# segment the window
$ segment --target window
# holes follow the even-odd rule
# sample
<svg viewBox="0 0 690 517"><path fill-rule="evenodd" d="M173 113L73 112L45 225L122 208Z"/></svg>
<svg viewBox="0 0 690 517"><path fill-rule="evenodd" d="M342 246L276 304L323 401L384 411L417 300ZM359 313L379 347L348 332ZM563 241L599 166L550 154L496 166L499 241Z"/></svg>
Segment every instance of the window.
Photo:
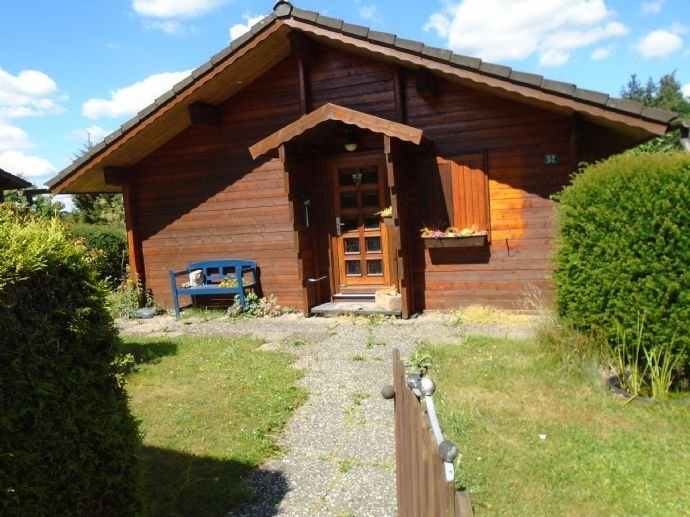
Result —
<svg viewBox="0 0 690 517"><path fill-rule="evenodd" d="M430 175L425 180L428 187L428 206L424 225L443 230L450 226L462 229L475 227L480 231L490 231L489 194L489 184L485 164L485 155L481 153L468 155L455 156L449 158L437 157L431 160L426 160L425 175Z"/></svg>

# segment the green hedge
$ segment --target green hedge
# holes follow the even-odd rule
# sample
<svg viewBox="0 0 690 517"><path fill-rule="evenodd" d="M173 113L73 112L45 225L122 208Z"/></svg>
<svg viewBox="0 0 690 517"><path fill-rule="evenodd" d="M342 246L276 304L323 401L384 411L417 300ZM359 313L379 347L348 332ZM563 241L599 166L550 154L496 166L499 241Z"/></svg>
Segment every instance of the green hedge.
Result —
<svg viewBox="0 0 690 517"><path fill-rule="evenodd" d="M21 217L6 207L0 209L0 369L0 515L132 515L140 510L137 459L140 441L137 425L129 411L125 392L117 384L113 365L116 331L105 307L106 286L98 279L89 254L69 236L59 221Z"/></svg>
<svg viewBox="0 0 690 517"><path fill-rule="evenodd" d="M96 251L97 255L95 265L100 277L107 280L111 286L119 285L125 273L125 269L128 262L128 245L125 231L116 227L99 224L76 223L69 227L69 234L79 238L83 238L88 249Z"/></svg>
<svg viewBox="0 0 690 517"><path fill-rule="evenodd" d="M646 343L659 345L674 342L674 348L679 351L690 342L690 155L679 153L666 154L631 154L621 155L585 168L559 196L558 218L560 230L556 255L555 283L558 309L561 315L582 330L598 329L614 344L618 322L627 330L633 330L639 316L644 318Z"/></svg>

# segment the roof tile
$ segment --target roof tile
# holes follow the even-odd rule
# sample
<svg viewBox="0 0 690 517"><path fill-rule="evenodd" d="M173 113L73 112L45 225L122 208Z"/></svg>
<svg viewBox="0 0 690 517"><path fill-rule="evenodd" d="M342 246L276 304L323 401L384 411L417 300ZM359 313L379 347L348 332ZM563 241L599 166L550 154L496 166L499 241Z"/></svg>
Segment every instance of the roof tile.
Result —
<svg viewBox="0 0 690 517"><path fill-rule="evenodd" d="M172 89L167 91L167 92L155 99L155 103L158 107L164 104L170 100L175 97L175 93Z"/></svg>
<svg viewBox="0 0 690 517"><path fill-rule="evenodd" d="M438 61L448 62L452 56L452 52L450 50L427 46L425 45L421 52L422 55Z"/></svg>
<svg viewBox="0 0 690 517"><path fill-rule="evenodd" d="M317 12L306 10L295 7L293 7L292 13L292 17L300 19L311 22L315 22L320 14Z"/></svg>
<svg viewBox="0 0 690 517"><path fill-rule="evenodd" d="M331 28L337 31L341 29L344 23L343 20L325 16L319 14L316 21L317 24L326 27Z"/></svg>
<svg viewBox="0 0 690 517"><path fill-rule="evenodd" d="M573 92L573 97L578 100L594 104L605 106L609 99L609 95L607 94L586 89L576 88L574 94Z"/></svg>
<svg viewBox="0 0 690 517"><path fill-rule="evenodd" d="M510 74L509 79L513 82L530 86L540 87L544 79L541 75L523 72L512 70Z"/></svg>
<svg viewBox="0 0 690 517"><path fill-rule="evenodd" d="M100 152L105 149L107 145L105 141L103 140L102 140L90 148L89 153L92 156Z"/></svg>
<svg viewBox="0 0 690 517"><path fill-rule="evenodd" d="M135 116L130 119L121 125L121 129L123 133L124 133L138 124L140 120L139 120L138 116Z"/></svg>
<svg viewBox="0 0 690 517"><path fill-rule="evenodd" d="M180 81L173 86L173 90L175 93L179 93L190 85L194 82L194 77L190 74Z"/></svg>
<svg viewBox="0 0 690 517"><path fill-rule="evenodd" d="M396 37L394 44L396 48L404 49L403 50L419 54L423 50L424 44L418 41Z"/></svg>
<svg viewBox="0 0 690 517"><path fill-rule="evenodd" d="M640 103L631 100L614 98L609 98L606 106L611 109L637 115L640 115L644 106Z"/></svg>
<svg viewBox="0 0 690 517"><path fill-rule="evenodd" d="M195 80L209 71L213 68L212 64L210 62L206 62L194 70L193 70L191 75Z"/></svg>
<svg viewBox="0 0 690 517"><path fill-rule="evenodd" d="M118 138L123 134L123 132L121 128L119 128L107 135L104 140L107 145L108 145Z"/></svg>
<svg viewBox="0 0 690 517"><path fill-rule="evenodd" d="M575 94L576 87L574 84L567 83L559 81L544 79L541 85L541 89L548 92L571 97Z"/></svg>
<svg viewBox="0 0 690 517"><path fill-rule="evenodd" d="M506 78L510 76L512 69L506 66L494 64L493 63L481 62L479 69L480 72L497 77Z"/></svg>
<svg viewBox="0 0 690 517"><path fill-rule="evenodd" d="M289 2L278 2L274 7L274 13L277 18L280 18L290 16L290 15L294 8Z"/></svg>
<svg viewBox="0 0 690 517"><path fill-rule="evenodd" d="M391 46L395 43L396 37L394 34L376 31L369 30L368 40L385 45Z"/></svg>
<svg viewBox="0 0 690 517"><path fill-rule="evenodd" d="M344 23L341 30L345 34L359 38L366 39L369 33L369 28L364 26L354 24Z"/></svg>
<svg viewBox="0 0 690 517"><path fill-rule="evenodd" d="M254 34L250 31L248 31L240 36L234 40L233 41L233 48L235 49L240 47L249 41L254 37Z"/></svg>
<svg viewBox="0 0 690 517"><path fill-rule="evenodd" d="M479 68L482 62L481 59L476 58L457 54L452 54L450 59L450 63L458 66L464 68L473 69L475 70Z"/></svg>
<svg viewBox="0 0 690 517"><path fill-rule="evenodd" d="M675 113L672 113L665 110L647 106L644 106L640 115L644 118L662 122L667 123L676 118Z"/></svg>
<svg viewBox="0 0 690 517"><path fill-rule="evenodd" d="M155 111L158 107L155 102L150 104L138 112L137 115L138 119L141 121Z"/></svg>
<svg viewBox="0 0 690 517"><path fill-rule="evenodd" d="M233 52L235 47L232 44L227 46L219 52L215 54L211 57L210 62L214 65L218 64L221 61L228 57Z"/></svg>

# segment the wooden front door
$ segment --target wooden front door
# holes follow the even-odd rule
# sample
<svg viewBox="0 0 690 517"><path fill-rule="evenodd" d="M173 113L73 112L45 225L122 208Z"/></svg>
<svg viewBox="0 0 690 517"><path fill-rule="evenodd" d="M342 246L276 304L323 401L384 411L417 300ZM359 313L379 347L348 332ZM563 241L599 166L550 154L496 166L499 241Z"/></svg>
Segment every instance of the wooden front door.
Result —
<svg viewBox="0 0 690 517"><path fill-rule="evenodd" d="M389 240L382 218L377 213L385 207L385 199L384 183L386 171L383 157L378 155L353 155L330 160L329 166L331 186L333 197L335 231L331 240L331 246L335 283L335 292L344 294L373 293L376 289L390 285L391 279L388 248Z"/></svg>

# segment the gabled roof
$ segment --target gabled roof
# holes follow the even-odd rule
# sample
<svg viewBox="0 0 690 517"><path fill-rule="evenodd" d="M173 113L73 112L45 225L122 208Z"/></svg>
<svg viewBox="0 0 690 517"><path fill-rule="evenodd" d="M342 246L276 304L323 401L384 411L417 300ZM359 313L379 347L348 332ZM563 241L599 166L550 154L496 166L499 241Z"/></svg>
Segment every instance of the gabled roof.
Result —
<svg viewBox="0 0 690 517"><path fill-rule="evenodd" d="M24 189L30 187L31 187L31 183L4 170L0 168L0 190Z"/></svg>
<svg viewBox="0 0 690 517"><path fill-rule="evenodd" d="M325 122L330 121L340 122L418 145L422 142L423 138L422 130L406 125L333 104L328 103L303 116L253 145L248 150L254 159L269 152Z"/></svg>
<svg viewBox="0 0 690 517"><path fill-rule="evenodd" d="M508 67L484 62L479 59L455 54L449 50L429 47L420 42L410 40L293 7L290 3L282 0L276 4L272 13L156 100L53 178L47 182L53 192L119 191L119 187L105 185L103 174L104 166L131 166L190 125L187 108L196 101L218 106L290 54L288 34L296 29L323 43L368 53L378 59L411 68L425 68L447 79L467 86L535 105L548 110L579 114L595 123L627 134L632 142L640 142L665 133L677 113L649 107L637 102L613 98L606 94L579 88L575 85L547 79L539 75L516 71Z"/></svg>

